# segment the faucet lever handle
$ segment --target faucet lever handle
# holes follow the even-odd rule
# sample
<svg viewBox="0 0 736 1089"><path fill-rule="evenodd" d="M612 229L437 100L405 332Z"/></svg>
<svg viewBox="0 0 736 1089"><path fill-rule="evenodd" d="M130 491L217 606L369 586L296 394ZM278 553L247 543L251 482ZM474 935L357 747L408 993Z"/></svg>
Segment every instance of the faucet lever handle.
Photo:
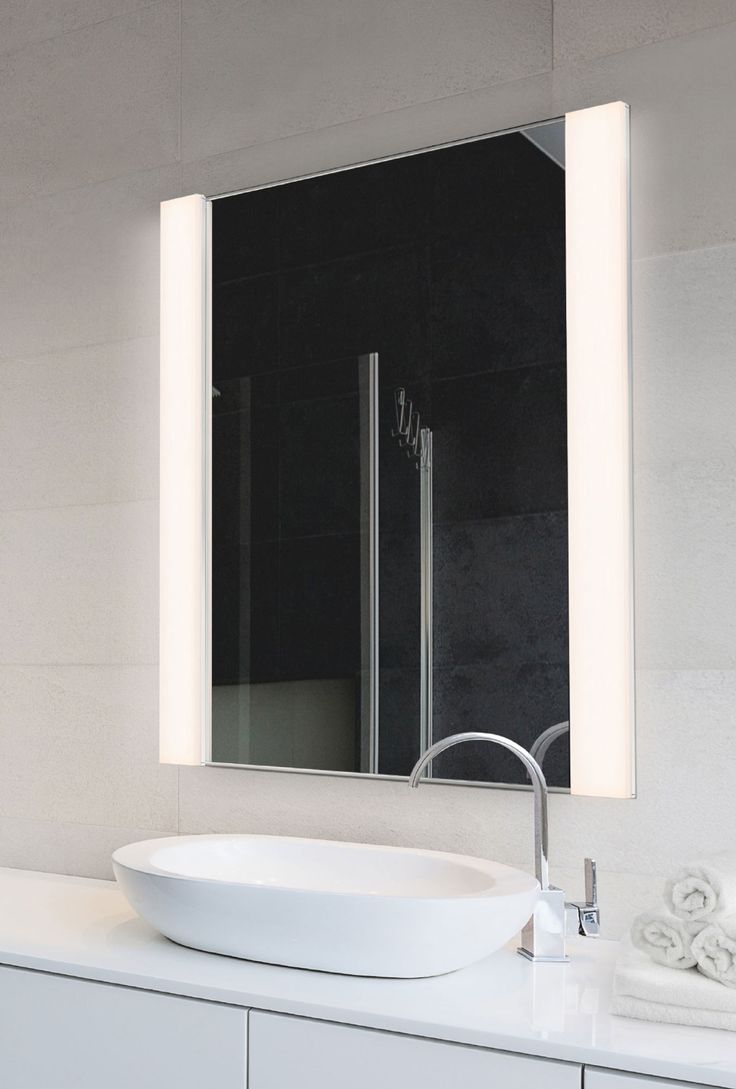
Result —
<svg viewBox="0 0 736 1089"><path fill-rule="evenodd" d="M598 908L597 862L591 858L586 857L584 861L585 879L585 891L586 905Z"/></svg>
<svg viewBox="0 0 736 1089"><path fill-rule="evenodd" d="M591 938L598 938L600 931L600 913L598 903L597 868L596 862L590 858L585 858L585 902L574 902L568 906L575 909L577 913L577 926L579 935Z"/></svg>

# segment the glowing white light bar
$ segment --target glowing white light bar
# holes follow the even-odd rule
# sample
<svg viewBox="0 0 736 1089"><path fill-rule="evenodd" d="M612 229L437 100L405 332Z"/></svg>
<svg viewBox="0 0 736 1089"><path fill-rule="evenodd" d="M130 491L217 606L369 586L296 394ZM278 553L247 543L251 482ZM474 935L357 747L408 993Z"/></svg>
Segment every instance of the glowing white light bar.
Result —
<svg viewBox="0 0 736 1089"><path fill-rule="evenodd" d="M206 618L204 611L205 531L205 413L207 261L207 202L203 196L195 195L164 202L161 206L160 482L160 758L163 763L198 764L203 760L204 666Z"/></svg>
<svg viewBox="0 0 736 1089"><path fill-rule="evenodd" d="M574 794L629 798L635 793L633 615L633 552L631 466L629 108L617 102L565 115L566 172L568 464L569 528L571 787Z"/></svg>

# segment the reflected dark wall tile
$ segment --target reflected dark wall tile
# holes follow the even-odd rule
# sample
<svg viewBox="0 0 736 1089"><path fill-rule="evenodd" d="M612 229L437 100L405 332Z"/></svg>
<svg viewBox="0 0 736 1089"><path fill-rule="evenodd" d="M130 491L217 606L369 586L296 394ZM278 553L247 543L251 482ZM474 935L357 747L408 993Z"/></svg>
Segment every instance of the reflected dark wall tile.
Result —
<svg viewBox="0 0 736 1089"><path fill-rule="evenodd" d="M243 377L275 370L278 364L278 281L275 274L250 278L213 286L213 325L212 340L213 380Z"/></svg>
<svg viewBox="0 0 736 1089"><path fill-rule="evenodd" d="M278 241L279 227L279 208L282 198L278 188L274 187L214 200L212 204L212 258L213 284L277 270L280 261Z"/></svg>
<svg viewBox="0 0 736 1089"><path fill-rule="evenodd" d="M489 663L500 659L515 663L568 660L567 519L563 512L457 525L435 526L434 617L436 667Z"/></svg>
<svg viewBox="0 0 736 1089"><path fill-rule="evenodd" d="M418 532L395 534L384 532L379 534L379 659L382 667L417 667L419 660L420 640L420 545Z"/></svg>
<svg viewBox="0 0 736 1089"><path fill-rule="evenodd" d="M280 534L281 538L347 532L358 533L360 529L361 474L360 455L360 424L359 401L357 393L338 397L295 401L280 407L279 415Z"/></svg>
<svg viewBox="0 0 736 1089"><path fill-rule="evenodd" d="M370 255L281 273L279 319L282 367L288 368L332 358L378 352L383 379L390 382L395 373L417 374L427 360L426 312L427 298L426 266L423 251L412 249L404 251Z"/></svg>
<svg viewBox="0 0 736 1089"><path fill-rule="evenodd" d="M272 405L256 405L252 414L252 442L250 452L251 492L251 533L253 540L274 540L278 536L279 518L279 450L277 420L277 410Z"/></svg>
<svg viewBox="0 0 736 1089"><path fill-rule="evenodd" d="M360 390L361 362L359 356L349 356L318 363L313 363L278 372L277 378L280 402L284 404L291 401L315 399L348 394L358 394Z"/></svg>
<svg viewBox="0 0 736 1089"><path fill-rule="evenodd" d="M390 249L422 238L426 230L432 189L430 156L419 155L323 175L284 188L280 195L280 235L282 267L310 265L365 252Z"/></svg>
<svg viewBox="0 0 736 1089"><path fill-rule="evenodd" d="M279 572L279 620L282 676L294 678L330 678L354 676L361 668L360 536L356 534L306 538L281 542Z"/></svg>
<svg viewBox="0 0 736 1089"><path fill-rule="evenodd" d="M278 630L278 555L276 542L250 543L223 527L213 537L212 588L212 667L214 684L235 684L279 679Z"/></svg>
<svg viewBox="0 0 736 1089"><path fill-rule="evenodd" d="M213 592L213 678L215 683L235 683L244 669L249 669L249 633L244 639L241 627L243 577L248 582L250 576L251 556L249 523L242 520L243 512L247 518L250 507L250 476L242 471L242 449L250 445L250 423L248 413L234 412L217 418L214 422L212 452Z"/></svg>
<svg viewBox="0 0 736 1089"><path fill-rule="evenodd" d="M479 663L434 671L434 738L439 739L464 731L481 731L501 734L529 748L540 734L551 725L567 719L569 714L568 675L567 661L556 663ZM499 747L483 743L467 743L448 750L434 768L436 776L473 780L522 783L527 781L524 769L516 757ZM544 762L544 771L550 785L569 786L569 752L567 741L560 740L553 743Z"/></svg>
<svg viewBox="0 0 736 1089"><path fill-rule="evenodd" d="M431 258L432 278L430 313L430 331L433 375L437 377L491 370L503 370L565 359L565 260L564 227L508 236L486 231L458 234L433 245Z"/></svg>
<svg viewBox="0 0 736 1089"><path fill-rule="evenodd" d="M510 514L567 509L566 367L553 365L493 374L472 375L433 384L432 392L434 435L434 515L438 522L494 517Z"/></svg>
<svg viewBox="0 0 736 1089"><path fill-rule="evenodd" d="M419 674L417 669L396 669L381 667L379 676L379 773L390 775L408 775L419 756Z"/></svg>
<svg viewBox="0 0 736 1089"><path fill-rule="evenodd" d="M212 430L212 473L213 507L231 522L230 533L246 534L253 540L274 539L278 533L278 407L269 400L274 376L259 376L249 379L220 382L221 395L213 403ZM239 406L229 411L221 411L229 405Z"/></svg>
<svg viewBox="0 0 736 1089"><path fill-rule="evenodd" d="M254 542L252 549L253 562L251 580L251 600L250 617L245 613L243 623L250 625L250 655L251 659L250 678L254 683L283 679L280 657L279 603L278 588L278 570L279 556L277 543L273 541Z"/></svg>
<svg viewBox="0 0 736 1089"><path fill-rule="evenodd" d="M468 142L444 150L434 157L431 229L436 236L448 236L470 229L483 229L498 235L515 235L564 226L565 204L565 172L519 132Z"/></svg>

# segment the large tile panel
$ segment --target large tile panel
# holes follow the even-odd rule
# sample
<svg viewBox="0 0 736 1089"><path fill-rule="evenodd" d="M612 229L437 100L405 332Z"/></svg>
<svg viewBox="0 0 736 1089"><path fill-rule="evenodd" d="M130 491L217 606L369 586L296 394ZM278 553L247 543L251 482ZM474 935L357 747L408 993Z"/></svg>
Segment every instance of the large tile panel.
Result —
<svg viewBox="0 0 736 1089"><path fill-rule="evenodd" d="M695 669L736 667L736 581L732 575L736 567L736 460L716 458L667 463L638 463L635 474L636 657L641 669Z"/></svg>
<svg viewBox="0 0 736 1089"><path fill-rule="evenodd" d="M551 3L547 0L466 0L460 5L441 0L350 0L316 0L309 4L269 0L253 0L246 5L238 0L183 0L183 155L191 160L325 126L543 72L551 66Z"/></svg>
<svg viewBox="0 0 736 1089"><path fill-rule="evenodd" d="M0 599L4 603L0 633L0 662L7 664L62 664L149 663L157 661L157 502L144 502L4 512L0 516Z"/></svg>
<svg viewBox="0 0 736 1089"><path fill-rule="evenodd" d="M158 339L150 338L65 351L0 365L1 398L0 403L0 510L155 498L158 493Z"/></svg>
<svg viewBox="0 0 736 1089"><path fill-rule="evenodd" d="M730 848L736 840L736 812L733 805L732 785L736 779L736 755L733 744L733 717L736 704L736 672L713 670L657 671L639 670L637 674L637 798L625 801L556 795L551 801L550 852L553 863L568 868L581 866L583 854L595 854L602 869L619 873L648 874L662 879L691 859ZM640 910L650 905L642 902Z"/></svg>
<svg viewBox="0 0 736 1089"><path fill-rule="evenodd" d="M157 719L158 679L156 666L119 667L79 666L0 667L0 701L2 705L2 729L0 733L0 815L19 819L176 830L177 820L177 769L159 764Z"/></svg>
<svg viewBox="0 0 736 1089"><path fill-rule="evenodd" d="M64 0L63 4L55 0L4 0L0 12L0 52L10 51L32 42L45 40L67 32L151 5L152 0Z"/></svg>
<svg viewBox="0 0 736 1089"><path fill-rule="evenodd" d="M50 192L176 161L178 154L179 97L179 17L177 0L164 0L154 5L0 56L0 85L3 89L0 119L0 144L3 150L0 172L0 200L25 199L37 192ZM0 14L0 38L4 17Z"/></svg>
<svg viewBox="0 0 736 1089"><path fill-rule="evenodd" d="M736 429L734 425L734 405L736 401L736 367L734 363L734 337L736 329L736 246L725 246L664 256L638 262L634 269L634 444L636 461L670 462L694 457L727 460L736 458Z"/></svg>
<svg viewBox="0 0 736 1089"><path fill-rule="evenodd" d="M556 65L617 52L711 27L736 19L736 0L644 0L554 0L554 60Z"/></svg>
<svg viewBox="0 0 736 1089"><path fill-rule="evenodd" d="M137 827L115 828L94 825L28 820L0 817L0 865L15 868L109 880L113 878L111 856L114 850L129 843L171 834L171 829L146 829Z"/></svg>
<svg viewBox="0 0 736 1089"><path fill-rule="evenodd" d="M733 199L733 178L736 167L736 115L731 107L736 95L736 21L719 28L553 70L555 114L614 100L625 100L631 107L632 235L635 258L736 241L736 203Z"/></svg>
<svg viewBox="0 0 736 1089"><path fill-rule="evenodd" d="M70 347L158 335L159 302L159 202L179 195L180 168L167 167L34 199L0 211L0 234L3 258L0 264L0 361L22 358Z"/></svg>

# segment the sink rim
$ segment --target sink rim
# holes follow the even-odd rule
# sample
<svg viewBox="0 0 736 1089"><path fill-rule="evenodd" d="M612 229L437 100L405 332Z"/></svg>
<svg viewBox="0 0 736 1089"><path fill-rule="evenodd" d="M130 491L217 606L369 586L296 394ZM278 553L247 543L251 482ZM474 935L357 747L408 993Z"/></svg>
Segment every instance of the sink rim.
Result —
<svg viewBox="0 0 736 1089"><path fill-rule="evenodd" d="M111 857L115 866L165 880L248 891L305 896L315 896L377 901L421 901L425 903L456 902L466 900L494 900L503 897L528 894L539 889L539 884L534 876L520 869L479 857L427 849L304 837L241 833L205 833L183 836L170 836L135 842L116 849ZM207 842L255 841L262 844L280 842L290 845L305 844L323 846L338 850L356 850L361 853L387 853L394 856L409 855L472 870L488 879L489 885L479 889L449 893L444 890L436 894L414 891L388 891L372 892L368 890L331 888L327 882L319 886L265 883L254 880L237 880L178 872L158 865L152 859L156 852L169 847L185 847L189 844L200 844Z"/></svg>

